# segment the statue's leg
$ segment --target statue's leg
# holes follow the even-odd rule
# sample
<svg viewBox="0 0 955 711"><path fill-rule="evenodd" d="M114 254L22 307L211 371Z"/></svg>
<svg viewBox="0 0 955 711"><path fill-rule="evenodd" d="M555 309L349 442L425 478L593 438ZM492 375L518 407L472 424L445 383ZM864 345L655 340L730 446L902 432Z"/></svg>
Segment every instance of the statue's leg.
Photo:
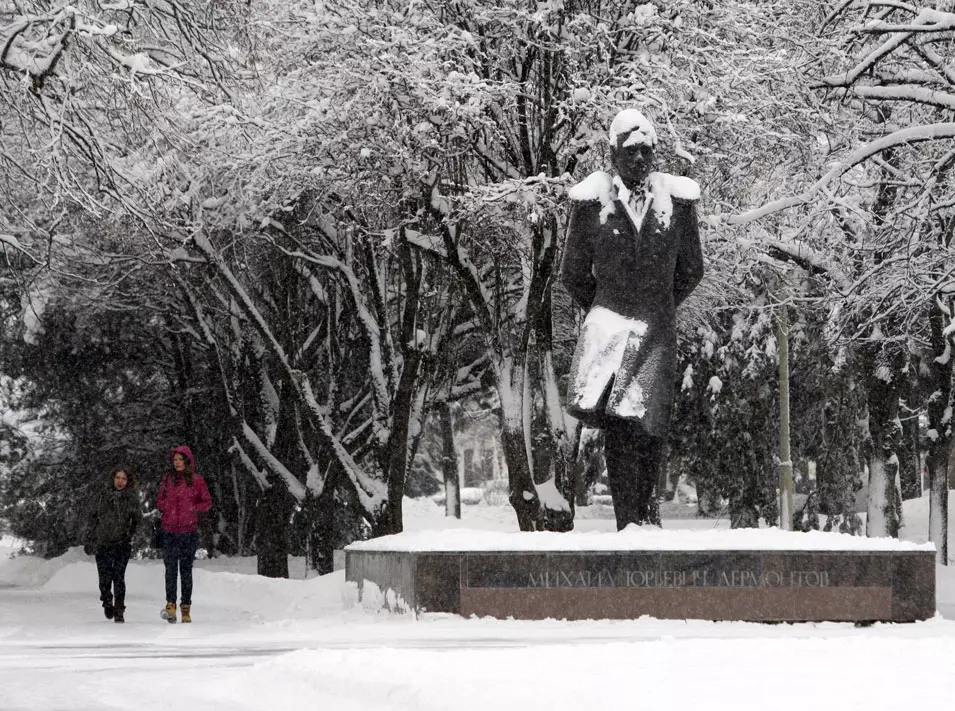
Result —
<svg viewBox="0 0 955 711"><path fill-rule="evenodd" d="M617 530L621 530L630 523L639 523L638 495L637 486L638 476L637 463L637 439L638 431L634 428L634 423L623 419L609 418L604 429L604 455L617 526Z"/></svg>
<svg viewBox="0 0 955 711"><path fill-rule="evenodd" d="M664 461L665 442L662 438L652 437L641 432L636 440L637 444L635 455L636 465L636 515L637 523L661 526L658 498L654 492L659 481Z"/></svg>
<svg viewBox="0 0 955 711"><path fill-rule="evenodd" d="M605 458L618 531L630 523L660 525L659 504L655 495L655 490L663 464L664 440L647 435L639 422L621 419L610 419L605 426Z"/></svg>

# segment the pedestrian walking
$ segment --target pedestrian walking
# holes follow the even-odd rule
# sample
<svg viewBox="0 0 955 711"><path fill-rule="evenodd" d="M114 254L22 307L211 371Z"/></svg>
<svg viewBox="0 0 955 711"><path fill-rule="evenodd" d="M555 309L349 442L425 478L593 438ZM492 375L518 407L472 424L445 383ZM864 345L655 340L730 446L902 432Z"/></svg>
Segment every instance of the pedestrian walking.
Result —
<svg viewBox="0 0 955 711"><path fill-rule="evenodd" d="M119 623L125 622L126 595L125 574L132 549L131 540L142 522L142 512L135 479L128 467L118 467L111 472L109 484L97 496L89 514L84 552L95 555L101 601L105 617Z"/></svg>
<svg viewBox="0 0 955 711"><path fill-rule="evenodd" d="M172 469L163 476L157 500L157 509L161 512L162 547L165 570L166 605L161 613L162 618L173 624L177 621L177 583L181 583L180 613L182 623L190 623L193 585L193 563L199 540L198 527L198 514L209 510L213 502L204 478L195 470L194 458L189 446L178 446L170 451L168 457Z"/></svg>

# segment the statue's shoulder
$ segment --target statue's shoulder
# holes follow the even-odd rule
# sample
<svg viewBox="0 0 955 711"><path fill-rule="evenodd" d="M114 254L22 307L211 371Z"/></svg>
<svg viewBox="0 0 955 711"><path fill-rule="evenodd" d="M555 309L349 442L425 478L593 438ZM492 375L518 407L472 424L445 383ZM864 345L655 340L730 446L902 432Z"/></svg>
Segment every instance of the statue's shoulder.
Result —
<svg viewBox="0 0 955 711"><path fill-rule="evenodd" d="M655 172L650 175L651 191L657 194L664 194L679 202L690 203L698 201L701 196L701 190L699 184L691 178L659 172Z"/></svg>
<svg viewBox="0 0 955 711"><path fill-rule="evenodd" d="M573 200L579 202L598 202L602 204L612 204L614 199L614 189L612 176L604 171L595 171L568 190L568 196Z"/></svg>

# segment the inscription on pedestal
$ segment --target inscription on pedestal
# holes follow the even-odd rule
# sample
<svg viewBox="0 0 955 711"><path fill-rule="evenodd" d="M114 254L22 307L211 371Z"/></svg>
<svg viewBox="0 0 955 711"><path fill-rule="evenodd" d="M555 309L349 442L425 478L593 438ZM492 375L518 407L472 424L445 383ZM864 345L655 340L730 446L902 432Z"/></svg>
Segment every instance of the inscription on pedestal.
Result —
<svg viewBox="0 0 955 711"><path fill-rule="evenodd" d="M414 610L507 618L536 619L636 618L645 615L667 619L747 620L758 621L912 621L930 618L935 613L935 563L933 551L766 551L420 552L348 551L346 578L360 585L369 580L384 590L391 589Z"/></svg>
<svg viewBox="0 0 955 711"><path fill-rule="evenodd" d="M815 570L782 572L776 571L757 573L746 570L721 571L714 575L711 570L700 570L684 571L626 570L616 574L608 570L586 571L577 572L555 571L529 572L524 585L516 585L512 587L543 588L612 588L616 587L635 588L674 588L697 587L755 588L774 587L829 587L829 572Z"/></svg>

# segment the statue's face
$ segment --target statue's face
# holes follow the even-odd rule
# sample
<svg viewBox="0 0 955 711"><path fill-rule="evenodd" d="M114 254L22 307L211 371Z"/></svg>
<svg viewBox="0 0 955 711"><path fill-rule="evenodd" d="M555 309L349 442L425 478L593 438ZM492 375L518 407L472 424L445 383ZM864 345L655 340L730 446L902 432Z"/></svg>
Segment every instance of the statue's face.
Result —
<svg viewBox="0 0 955 711"><path fill-rule="evenodd" d="M634 190L642 185L651 171L653 162L654 151L652 145L646 142L626 144L632 132L617 136L617 145L611 147L611 159L618 175L629 189Z"/></svg>

